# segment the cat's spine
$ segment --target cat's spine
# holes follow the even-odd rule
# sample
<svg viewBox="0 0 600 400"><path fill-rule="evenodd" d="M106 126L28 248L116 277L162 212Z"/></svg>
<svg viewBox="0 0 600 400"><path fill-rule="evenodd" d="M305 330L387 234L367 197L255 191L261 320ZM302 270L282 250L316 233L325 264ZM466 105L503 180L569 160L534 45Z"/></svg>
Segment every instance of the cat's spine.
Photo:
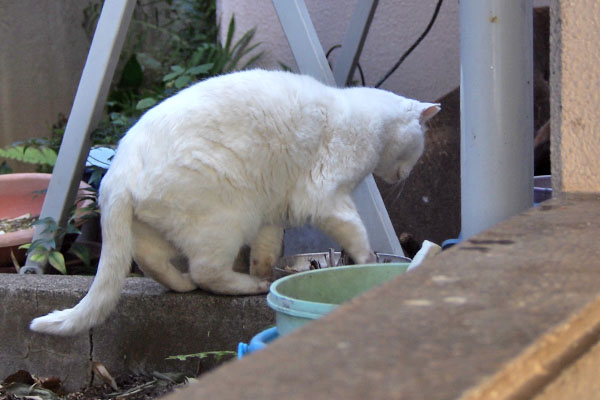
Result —
<svg viewBox="0 0 600 400"><path fill-rule="evenodd" d="M73 308L53 312L45 316L34 319L30 325L30 329L34 331L59 335L73 335L87 330L103 321L116 306L127 275L130 269L133 252L132 224L133 210L129 194L123 185L109 185L103 182L103 190L100 195L102 213L101 218L103 244L97 274L86 296Z"/></svg>

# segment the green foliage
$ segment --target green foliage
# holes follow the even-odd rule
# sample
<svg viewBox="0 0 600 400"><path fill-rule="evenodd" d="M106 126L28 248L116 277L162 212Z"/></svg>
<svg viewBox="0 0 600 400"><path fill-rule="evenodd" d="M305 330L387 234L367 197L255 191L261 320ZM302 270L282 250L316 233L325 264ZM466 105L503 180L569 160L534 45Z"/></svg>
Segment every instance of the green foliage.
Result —
<svg viewBox="0 0 600 400"><path fill-rule="evenodd" d="M8 174L13 172L12 168L8 165L6 161L2 161L4 162L0 163L0 174Z"/></svg>
<svg viewBox="0 0 600 400"><path fill-rule="evenodd" d="M171 356L166 359L171 360L175 360L184 361L190 358L197 358L202 359L210 357L215 357L216 361L219 361L226 357L235 356L238 354L234 351L208 351L206 352L196 353L192 354Z"/></svg>
<svg viewBox="0 0 600 400"><path fill-rule="evenodd" d="M135 54L132 54L124 65L120 80L118 84L119 87L124 89L131 88L133 89L141 87L143 80L143 72L141 64L139 63Z"/></svg>
<svg viewBox="0 0 600 400"><path fill-rule="evenodd" d="M151 97L146 97L148 98L141 99L136 105L136 109L139 110L144 110L149 108L157 104L157 100L156 99Z"/></svg>
<svg viewBox="0 0 600 400"><path fill-rule="evenodd" d="M82 232L76 227L76 222L79 224L85 223L86 220L96 217L99 213L96 190L93 188L87 188L86 194L78 197L77 203L88 201L88 205L84 207L74 207L72 211L65 227L60 226L53 218L49 217L37 220L33 225L40 227L42 238L18 247L21 249L27 249L27 254L33 262L43 265L49 264L55 269L62 274L67 274L64 252L57 245L57 243L62 243L67 235L78 235ZM79 243L73 243L68 250L68 252L78 258L84 263L86 267L91 267L91 258L87 247Z"/></svg>
<svg viewBox="0 0 600 400"><path fill-rule="evenodd" d="M60 227L53 218L48 217L36 221L34 225L43 227L42 232L43 236L47 234L49 238L37 239L31 243L20 246L21 249L27 249L28 257L34 262L43 265L49 264L62 274L67 274L64 256L57 248L56 240L60 240L68 233L80 234L79 230L73 226L68 224L66 228Z"/></svg>
<svg viewBox="0 0 600 400"><path fill-rule="evenodd" d="M129 36L124 53L128 53L120 78L110 93L107 105L107 114L91 137L95 145L111 145L116 143L146 110L180 90L196 82L217 75L249 67L262 56L262 52L256 52L259 43L252 43L255 33L254 28L245 33L235 42L235 19L233 15L229 22L224 44L217 39L219 28L216 22L216 6L214 0L183 0L175 1L159 0L151 2L139 2L132 24L132 32ZM88 10L88 20L95 21L92 14L99 11L96 7ZM148 47L150 41L152 46Z"/></svg>
<svg viewBox="0 0 600 400"><path fill-rule="evenodd" d="M49 168L51 170L55 163L56 162L57 154L55 150L44 145L34 146L16 143L12 145L0 150L0 157L2 158L39 165L41 170Z"/></svg>
<svg viewBox="0 0 600 400"><path fill-rule="evenodd" d="M49 138L33 138L16 142L4 148L0 148L0 159L11 160L37 165L37 172L52 172L55 163L67 120L61 113L58 122L52 126L51 134ZM3 161L4 171L0 173L8 173L12 172L9 166Z"/></svg>
<svg viewBox="0 0 600 400"><path fill-rule="evenodd" d="M218 41L214 43L203 43L194 50L189 57L181 60L176 64L172 65L162 79L164 90L157 92L152 96L142 98L136 105L136 109L143 110L150 108L163 99L174 93L174 89L180 90L198 81L217 75L230 72L236 69L244 69L252 65L262 56L262 52L249 56L261 43L251 44L255 34L255 29L251 29L242 35L234 44L233 39L235 32L235 16L231 17L229 24L225 44ZM240 65L245 56L249 57L244 63Z"/></svg>

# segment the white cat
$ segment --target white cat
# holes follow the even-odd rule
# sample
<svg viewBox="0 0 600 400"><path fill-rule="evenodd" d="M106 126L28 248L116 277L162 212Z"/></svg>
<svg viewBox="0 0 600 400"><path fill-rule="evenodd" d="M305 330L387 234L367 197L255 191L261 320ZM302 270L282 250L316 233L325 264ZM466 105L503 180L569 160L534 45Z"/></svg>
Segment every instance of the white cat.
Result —
<svg viewBox="0 0 600 400"><path fill-rule="evenodd" d="M331 236L360 264L374 260L365 228L356 210L350 193L372 171L389 183L406 178L423 151L425 122L439 111L439 105L410 100L386 91L369 88L333 88L320 83L311 77L276 71L251 70L212 78L185 89L148 111L123 138L100 188L101 223L103 243L98 272L88 293L74 308L55 312L32 320L31 330L62 335L76 334L101 323L116 305L133 258L148 275L173 290L183 292L199 288L220 294L254 294L268 292L270 270L280 253L284 226L297 226L309 222ZM251 245L250 274L235 272L232 266L242 245ZM189 273L182 273L170 262L181 251L189 260Z"/></svg>

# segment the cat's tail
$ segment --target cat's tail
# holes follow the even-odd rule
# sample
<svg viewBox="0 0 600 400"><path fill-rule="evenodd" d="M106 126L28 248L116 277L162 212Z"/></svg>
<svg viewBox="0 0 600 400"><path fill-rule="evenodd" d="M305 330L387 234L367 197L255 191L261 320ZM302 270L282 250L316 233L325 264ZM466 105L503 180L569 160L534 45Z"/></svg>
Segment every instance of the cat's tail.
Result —
<svg viewBox="0 0 600 400"><path fill-rule="evenodd" d="M30 323L30 329L34 331L58 335L73 335L86 330L104 321L115 307L117 303L127 275L129 271L133 254L133 238L131 234L133 214L133 208L129 193L122 185L104 185L101 191L100 199L102 207L101 219L102 231L102 247L97 274L86 296L73 308L53 312L45 316L36 318Z"/></svg>

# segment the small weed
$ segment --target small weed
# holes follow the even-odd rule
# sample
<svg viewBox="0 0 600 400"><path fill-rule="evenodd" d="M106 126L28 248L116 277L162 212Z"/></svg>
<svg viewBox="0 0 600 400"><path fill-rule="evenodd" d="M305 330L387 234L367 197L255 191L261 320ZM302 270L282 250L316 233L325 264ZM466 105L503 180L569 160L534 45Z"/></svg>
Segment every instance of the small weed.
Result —
<svg viewBox="0 0 600 400"><path fill-rule="evenodd" d="M184 361L190 358L195 358L202 359L210 357L214 357L216 361L220 361L227 357L238 355L235 351L207 351L205 352L191 354L171 356L166 359L171 360L175 360Z"/></svg>

